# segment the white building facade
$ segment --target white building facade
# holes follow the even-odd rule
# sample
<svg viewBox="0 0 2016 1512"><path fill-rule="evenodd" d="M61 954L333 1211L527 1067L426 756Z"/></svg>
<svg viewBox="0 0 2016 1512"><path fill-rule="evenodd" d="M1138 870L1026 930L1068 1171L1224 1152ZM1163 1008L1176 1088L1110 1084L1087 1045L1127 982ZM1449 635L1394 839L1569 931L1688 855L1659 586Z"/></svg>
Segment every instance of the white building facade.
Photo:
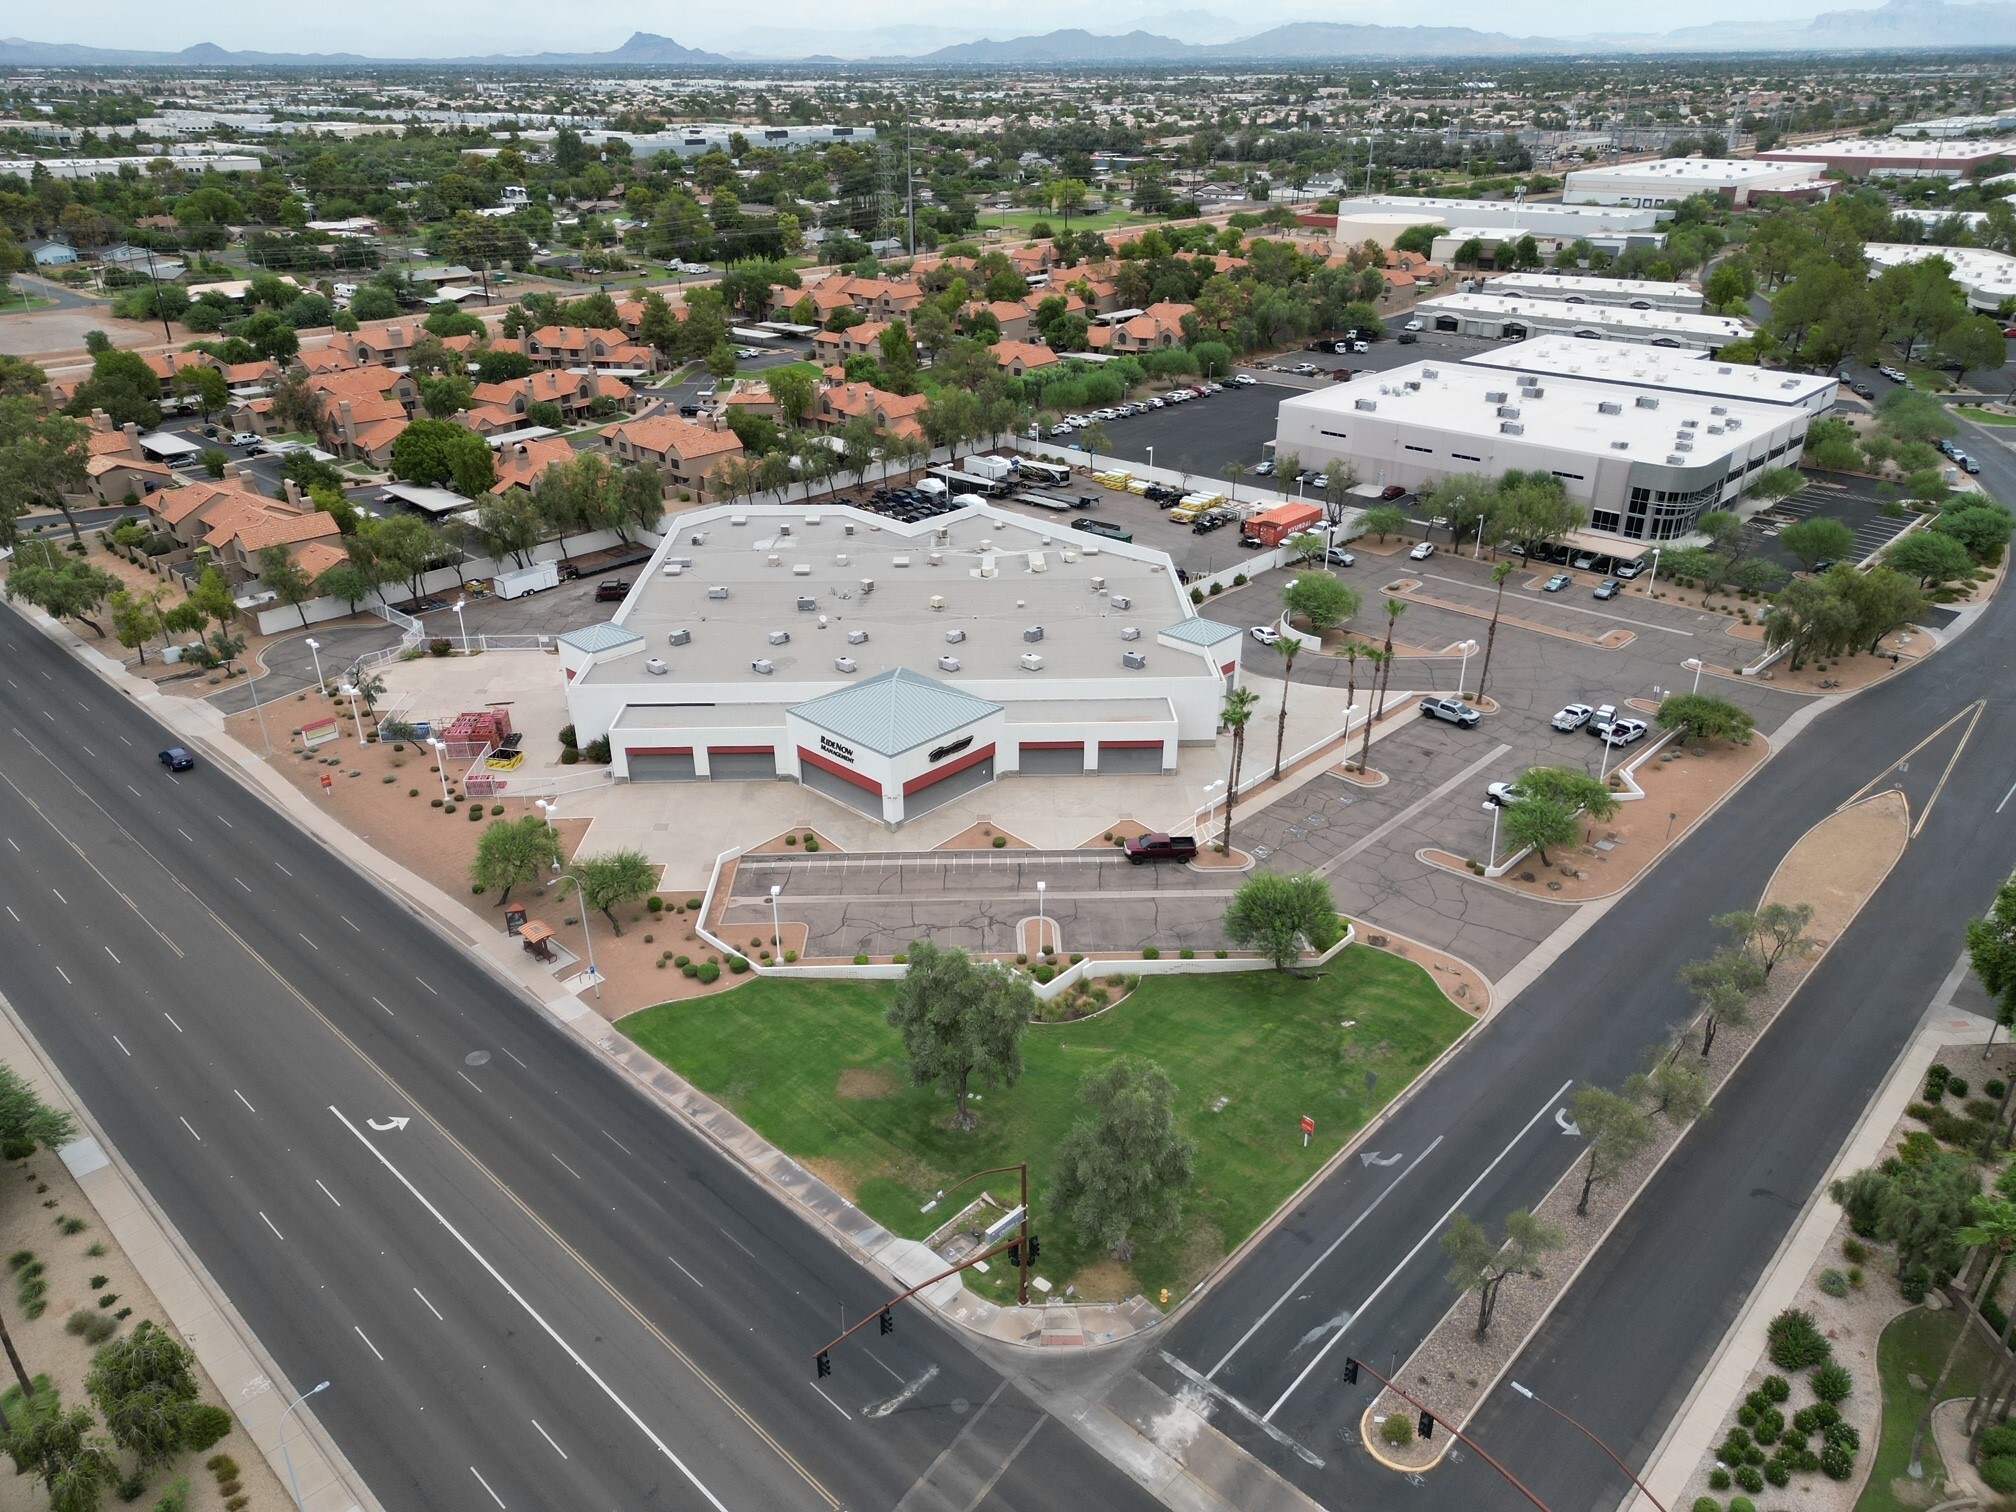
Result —
<svg viewBox="0 0 2016 1512"><path fill-rule="evenodd" d="M1772 162L1749 159L1668 158L1659 160L1573 170L1566 175L1562 196L1563 204L1657 209L1675 205L1697 194L1713 194L1741 208L1757 197L1827 198L1833 186L1812 167L1800 162Z"/></svg>
<svg viewBox="0 0 2016 1512"><path fill-rule="evenodd" d="M1732 316L1607 304L1575 303L1549 298L1525 298L1493 293L1488 285L1485 292L1451 294L1417 304L1414 313L1434 330L1499 340L1557 333L1593 340L1712 350L1751 335L1750 323Z"/></svg>

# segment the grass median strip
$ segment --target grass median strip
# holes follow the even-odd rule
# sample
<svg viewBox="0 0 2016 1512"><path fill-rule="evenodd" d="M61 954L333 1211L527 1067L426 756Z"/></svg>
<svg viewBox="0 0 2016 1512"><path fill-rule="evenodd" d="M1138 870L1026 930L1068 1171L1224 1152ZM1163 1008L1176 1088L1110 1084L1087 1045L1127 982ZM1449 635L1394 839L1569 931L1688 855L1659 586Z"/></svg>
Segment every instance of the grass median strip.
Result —
<svg viewBox="0 0 2016 1512"><path fill-rule="evenodd" d="M1864 1492L1856 1503L1856 1512L1905 1512L1929 1504L1922 1491L1944 1470L1937 1449L1928 1437L1923 1450L1926 1479L1912 1480L1906 1473L1911 1444L1930 1389L1922 1383L1935 1380L1963 1317L1951 1308L1939 1311L1909 1310L1891 1321L1883 1330L1876 1351L1882 1390L1881 1438ZM1978 1391L1992 1364L1991 1351L1977 1336L1963 1346L1941 1399L1969 1397Z"/></svg>
<svg viewBox="0 0 2016 1512"><path fill-rule="evenodd" d="M1260 1224L1471 1024L1420 966L1365 946L1352 946L1314 980L1267 972L1148 978L1120 1004L1094 1019L1031 1028L1022 1040L1025 1073L1016 1086L983 1094L976 1131L954 1132L946 1096L909 1085L899 1037L884 1019L893 989L882 983L757 981L724 996L664 1004L624 1019L623 1032L847 1195L891 1231L921 1239L950 1215L918 1211L934 1192L977 1170L1027 1159L1044 1248L1039 1270L1061 1291L1074 1282L1086 1300L1115 1300L1137 1290L1154 1299L1166 1286L1172 1303ZM1040 1220L1058 1145L1085 1110L1078 1093L1083 1075L1125 1053L1157 1061L1176 1083L1178 1122L1197 1143L1196 1175L1178 1232L1139 1247L1129 1268L1087 1251L1061 1223ZM1003 1266L973 1288L1005 1301ZM1314 1117L1317 1133L1305 1150L1299 1129L1302 1116ZM1013 1177L992 1187L1012 1206Z"/></svg>

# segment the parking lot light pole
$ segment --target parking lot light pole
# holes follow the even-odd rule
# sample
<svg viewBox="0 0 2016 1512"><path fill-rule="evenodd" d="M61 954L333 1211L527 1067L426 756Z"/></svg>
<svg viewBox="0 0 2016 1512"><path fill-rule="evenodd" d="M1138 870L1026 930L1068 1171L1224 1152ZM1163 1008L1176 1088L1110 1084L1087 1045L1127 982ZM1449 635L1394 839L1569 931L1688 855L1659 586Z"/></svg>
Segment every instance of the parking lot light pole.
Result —
<svg viewBox="0 0 2016 1512"><path fill-rule="evenodd" d="M1154 446L1149 446L1145 448L1148 468L1152 470L1154 466Z"/></svg>
<svg viewBox="0 0 2016 1512"><path fill-rule="evenodd" d="M1202 828L1215 804L1214 792L1224 786L1226 779L1221 778L1204 785L1201 791L1204 801L1193 816L1193 829ZM1348 733L1349 712L1347 709L1347 735Z"/></svg>
<svg viewBox="0 0 2016 1512"><path fill-rule="evenodd" d="M1599 783L1607 783L1607 774L1608 764L1613 752L1622 748L1613 744L1607 731L1601 738L1604 749L1599 772Z"/></svg>
<svg viewBox="0 0 2016 1512"><path fill-rule="evenodd" d="M781 924L779 910L779 899L782 889L780 884L772 884L769 893L773 916L773 945L776 949L777 957L781 959L783 949L781 941Z"/></svg>
<svg viewBox="0 0 2016 1512"><path fill-rule="evenodd" d="M361 690L354 684L346 684L339 687L339 694L348 698L352 708L353 720L357 725L360 750L365 746L363 727L357 705Z"/></svg>
<svg viewBox="0 0 2016 1512"><path fill-rule="evenodd" d="M1692 670L1694 674L1692 692L1698 694L1700 678L1705 664L1701 658L1695 657L1683 661L1682 665L1684 669Z"/></svg>
<svg viewBox="0 0 2016 1512"><path fill-rule="evenodd" d="M1456 648L1461 654L1461 661L1459 665L1459 681L1456 697L1460 701L1465 697L1464 690L1467 674L1467 660L1479 649L1477 641L1467 639Z"/></svg>
<svg viewBox="0 0 2016 1512"><path fill-rule="evenodd" d="M1036 944L1038 953L1041 952L1046 935L1045 920L1045 896L1047 885L1045 881L1039 880L1035 883L1038 903L1038 931Z"/></svg>
<svg viewBox="0 0 2016 1512"><path fill-rule="evenodd" d="M449 801L450 795L446 770L446 743L437 737L430 737L428 744L436 751L437 761L437 771L441 782L444 806Z"/></svg>
<svg viewBox="0 0 2016 1512"><path fill-rule="evenodd" d="M1492 829L1489 858L1487 862L1487 869L1496 865L1500 816L1502 812L1502 805L1492 801L1488 805L1492 814Z"/></svg>
<svg viewBox="0 0 2016 1512"><path fill-rule="evenodd" d="M319 659L319 641L312 636L306 638L305 642L311 652L314 661L317 689L318 693L323 692L325 685Z"/></svg>
<svg viewBox="0 0 2016 1512"><path fill-rule="evenodd" d="M1653 562L1646 592L1647 596L1651 597L1656 583L1657 573L1659 568L1662 548L1656 546L1651 548Z"/></svg>
<svg viewBox="0 0 2016 1512"><path fill-rule="evenodd" d="M464 617L465 600L458 597L452 607L458 621L463 654L468 655L470 649Z"/></svg>

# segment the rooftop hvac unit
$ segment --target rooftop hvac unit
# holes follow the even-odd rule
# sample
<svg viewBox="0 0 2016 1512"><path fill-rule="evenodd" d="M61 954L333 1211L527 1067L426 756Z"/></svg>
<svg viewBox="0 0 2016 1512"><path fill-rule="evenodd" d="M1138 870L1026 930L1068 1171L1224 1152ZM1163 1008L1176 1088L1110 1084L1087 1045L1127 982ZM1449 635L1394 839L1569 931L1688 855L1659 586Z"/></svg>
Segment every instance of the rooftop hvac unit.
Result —
<svg viewBox="0 0 2016 1512"><path fill-rule="evenodd" d="M1789 377L1782 380L1780 384L1781 389L1788 390L1797 388L1799 384L1799 379Z"/></svg>
<svg viewBox="0 0 2016 1512"><path fill-rule="evenodd" d="M1726 406L1720 405L1711 406L1711 414L1715 416L1725 416L1728 412Z"/></svg>
<svg viewBox="0 0 2016 1512"><path fill-rule="evenodd" d="M979 542L979 547L982 552L991 552L994 548L994 541L990 538L982 538Z"/></svg>
<svg viewBox="0 0 2016 1512"><path fill-rule="evenodd" d="M704 544L704 534L696 532L689 537L689 544L696 547L700 546Z"/></svg>
<svg viewBox="0 0 2016 1512"><path fill-rule="evenodd" d="M843 567L849 565L849 557L847 553L838 553L835 557L835 565Z"/></svg>
<svg viewBox="0 0 2016 1512"><path fill-rule="evenodd" d="M1061 553L1061 559L1067 565L1075 563L1078 559L1078 551L1066 546Z"/></svg>
<svg viewBox="0 0 2016 1512"><path fill-rule="evenodd" d="M1515 380L1520 387L1524 388L1538 385L1540 381L1536 375L1526 374L1518 374Z"/></svg>
<svg viewBox="0 0 2016 1512"><path fill-rule="evenodd" d="M652 657L645 664L645 670L650 674L656 676L668 675L669 669L666 663L660 658Z"/></svg>
<svg viewBox="0 0 2016 1512"><path fill-rule="evenodd" d="M1405 381L1403 386L1405 390L1410 392L1419 391L1422 385L1420 380L1410 380Z"/></svg>
<svg viewBox="0 0 2016 1512"><path fill-rule="evenodd" d="M1503 421L1500 426L1500 433L1510 435L1523 435L1525 428L1522 423L1511 421Z"/></svg>
<svg viewBox="0 0 2016 1512"><path fill-rule="evenodd" d="M1666 460L1667 465L1677 466L1684 465L1687 459L1683 456L1677 455L1669 455Z"/></svg>
<svg viewBox="0 0 2016 1512"><path fill-rule="evenodd" d="M1613 401L1600 401L1598 407L1599 413L1609 415L1621 415L1622 409L1621 402Z"/></svg>
<svg viewBox="0 0 2016 1512"><path fill-rule="evenodd" d="M945 632L946 643L955 644L964 642L967 637L967 631L962 628L949 630Z"/></svg>
<svg viewBox="0 0 2016 1512"><path fill-rule="evenodd" d="M1019 659L1019 664L1022 670L1034 672L1040 672L1043 667L1043 657L1036 653L1024 653Z"/></svg>
<svg viewBox="0 0 2016 1512"><path fill-rule="evenodd" d="M1025 629L1022 633L1022 637L1025 642L1032 644L1040 642L1045 638L1045 632L1042 626L1032 626Z"/></svg>
<svg viewBox="0 0 2016 1512"><path fill-rule="evenodd" d="M1719 366L1717 369L1718 374L1726 376L1733 372L1733 368L1729 366Z"/></svg>
<svg viewBox="0 0 2016 1512"><path fill-rule="evenodd" d="M851 522L843 522L843 535L850 537L855 534L855 525Z"/></svg>
<svg viewBox="0 0 2016 1512"><path fill-rule="evenodd" d="M1741 429L1743 422L1740 418L1732 417L1725 421L1725 430L1733 432Z"/></svg>
<svg viewBox="0 0 2016 1512"><path fill-rule="evenodd" d="M745 526L748 522L748 516L742 513L738 513L731 516L730 522L732 526Z"/></svg>
<svg viewBox="0 0 2016 1512"><path fill-rule="evenodd" d="M1141 635L1140 628L1130 626L1121 628L1120 635L1121 640L1130 642L1138 640Z"/></svg>
<svg viewBox="0 0 2016 1512"><path fill-rule="evenodd" d="M768 643L775 645L781 645L788 644L791 638L790 632L783 630L773 630L767 634Z"/></svg>
<svg viewBox="0 0 2016 1512"><path fill-rule="evenodd" d="M906 568L911 564L909 555L897 555L892 557L892 567L899 568Z"/></svg>
<svg viewBox="0 0 2016 1512"><path fill-rule="evenodd" d="M792 534L791 527L787 524L781 524L778 528L778 532L780 536L788 537Z"/></svg>
<svg viewBox="0 0 2016 1512"><path fill-rule="evenodd" d="M1612 440L1610 444L1611 449L1622 451L1628 451L1630 442L1623 440Z"/></svg>
<svg viewBox="0 0 2016 1512"><path fill-rule="evenodd" d="M873 594L875 587L875 580L871 578L861 578L858 585L859 591L864 597Z"/></svg>
<svg viewBox="0 0 2016 1512"><path fill-rule="evenodd" d="M1081 553L1088 558L1100 555L1102 550L1100 546L1088 543L1080 547Z"/></svg>
<svg viewBox="0 0 2016 1512"><path fill-rule="evenodd" d="M1112 608L1123 611L1132 607L1131 597L1124 595L1116 594L1111 597L1110 602Z"/></svg>
<svg viewBox="0 0 2016 1512"><path fill-rule="evenodd" d="M1435 380L1439 378L1439 369L1428 367L1422 368L1422 376L1424 380Z"/></svg>
<svg viewBox="0 0 2016 1512"><path fill-rule="evenodd" d="M1495 412L1500 419L1518 419L1521 414L1521 410L1518 406L1510 405L1500 405Z"/></svg>
<svg viewBox="0 0 2016 1512"><path fill-rule="evenodd" d="M796 598L796 606L799 611L814 611L817 607L817 598L801 595Z"/></svg>
<svg viewBox="0 0 2016 1512"><path fill-rule="evenodd" d="M1509 396L1507 391L1487 391L1484 396L1485 402L1491 404L1501 404L1507 401Z"/></svg>
<svg viewBox="0 0 2016 1512"><path fill-rule="evenodd" d="M1029 570L1033 573L1042 573L1047 571L1048 564L1045 555L1040 552L1032 552L1029 556Z"/></svg>
<svg viewBox="0 0 2016 1512"><path fill-rule="evenodd" d="M1659 400L1656 396L1646 395L1640 395L1635 397L1635 406L1640 409L1655 410L1659 407Z"/></svg>
<svg viewBox="0 0 2016 1512"><path fill-rule="evenodd" d="M858 665L855 659L847 656L840 656L835 658L834 663L835 670L844 674L851 674L857 670Z"/></svg>
<svg viewBox="0 0 2016 1512"><path fill-rule="evenodd" d="M804 516L804 523L810 526L816 526L821 523L822 517L818 512L812 512Z"/></svg>
<svg viewBox="0 0 2016 1512"><path fill-rule="evenodd" d="M1529 400L1536 400L1544 396L1545 388L1536 384L1525 389L1524 397Z"/></svg>
<svg viewBox="0 0 2016 1512"><path fill-rule="evenodd" d="M931 551L927 558L928 565L936 567L942 565L943 559L942 554L937 551Z"/></svg>
<svg viewBox="0 0 2016 1512"><path fill-rule="evenodd" d="M692 636L689 628L681 627L670 632L668 636L668 644L675 647L680 647L690 644Z"/></svg>
<svg viewBox="0 0 2016 1512"><path fill-rule="evenodd" d="M773 553L766 556L766 565L770 567L775 567L781 565L781 555Z"/></svg>
<svg viewBox="0 0 2016 1512"><path fill-rule="evenodd" d="M1700 423L1698 419L1686 419L1681 422L1681 429L1686 430L1698 429Z"/></svg>
<svg viewBox="0 0 2016 1512"><path fill-rule="evenodd" d="M1691 453L1694 448L1692 440L1683 440L1675 441L1675 450L1682 453Z"/></svg>
<svg viewBox="0 0 2016 1512"><path fill-rule="evenodd" d="M751 664L752 671L761 675L774 675L775 667L774 662L766 658L753 660Z"/></svg>
<svg viewBox="0 0 2016 1512"><path fill-rule="evenodd" d="M860 645L869 642L869 631L856 629L847 632L847 642L851 645Z"/></svg>
<svg viewBox="0 0 2016 1512"><path fill-rule="evenodd" d="M727 600L730 596L730 589L724 585L715 585L708 588L708 599L713 600Z"/></svg>
<svg viewBox="0 0 2016 1512"><path fill-rule="evenodd" d="M976 574L983 579L991 579L998 576L998 569L991 556L982 558L981 563Z"/></svg>
<svg viewBox="0 0 2016 1512"><path fill-rule="evenodd" d="M1147 659L1144 653L1136 651L1128 651L1123 653L1123 667L1136 670L1145 669L1147 665Z"/></svg>
<svg viewBox="0 0 2016 1512"><path fill-rule="evenodd" d="M938 658L937 666L940 671L950 673L959 671L961 667L959 658L952 655L945 655Z"/></svg>
<svg viewBox="0 0 2016 1512"><path fill-rule="evenodd" d="M1706 434L1713 435L1721 435L1725 433L1725 427L1718 425L1711 425L1707 427Z"/></svg>
<svg viewBox="0 0 2016 1512"><path fill-rule="evenodd" d="M934 611L942 611L945 606L945 601L944 596L934 595L929 598L929 608Z"/></svg>
<svg viewBox="0 0 2016 1512"><path fill-rule="evenodd" d="M1106 584L1106 578L1103 576L1095 575L1090 578L1091 589L1095 592L1104 592Z"/></svg>
<svg viewBox="0 0 2016 1512"><path fill-rule="evenodd" d="M1368 412L1376 412L1377 406L1376 400L1369 398L1361 398L1354 401L1354 407L1357 411Z"/></svg>
<svg viewBox="0 0 2016 1512"><path fill-rule="evenodd" d="M810 576L812 572L811 564L806 563L797 563L793 565L793 576Z"/></svg>

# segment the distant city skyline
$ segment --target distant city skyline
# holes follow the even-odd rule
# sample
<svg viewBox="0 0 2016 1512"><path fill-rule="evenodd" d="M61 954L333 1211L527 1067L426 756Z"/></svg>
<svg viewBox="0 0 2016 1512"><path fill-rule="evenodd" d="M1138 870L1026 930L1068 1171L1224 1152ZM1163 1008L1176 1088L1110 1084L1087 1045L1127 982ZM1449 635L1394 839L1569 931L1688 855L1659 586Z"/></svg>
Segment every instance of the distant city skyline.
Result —
<svg viewBox="0 0 2016 1512"><path fill-rule="evenodd" d="M1229 6L1204 0L1176 11L1148 0L1112 0L1094 16L1063 0L1037 0L1008 14L992 7L947 7L918 0L883 0L872 8L797 0L773 0L758 28L744 11L712 15L625 0L596 7L591 19L570 19L545 0L434 0L418 5L399 0L355 0L333 15L293 9L206 14L123 0L106 0L88 9L89 25L14 22L13 33L33 41L173 51L204 41L237 51L354 53L387 58L610 51L637 30L662 34L690 48L784 56L828 51L842 55L919 51L985 35L996 40L1073 27L1111 35L1138 29L1187 41L1227 41L1295 21L1462 27L1517 36L1652 32L1714 23L1797 20L1836 6L1829 0L1708 0L1682 14L1633 13L1587 0L1538 0L1515 11L1481 0L1460 0L1429 15L1401 0L1367 0L1347 8L1282 0ZM1866 0L1838 8L1874 9Z"/></svg>

